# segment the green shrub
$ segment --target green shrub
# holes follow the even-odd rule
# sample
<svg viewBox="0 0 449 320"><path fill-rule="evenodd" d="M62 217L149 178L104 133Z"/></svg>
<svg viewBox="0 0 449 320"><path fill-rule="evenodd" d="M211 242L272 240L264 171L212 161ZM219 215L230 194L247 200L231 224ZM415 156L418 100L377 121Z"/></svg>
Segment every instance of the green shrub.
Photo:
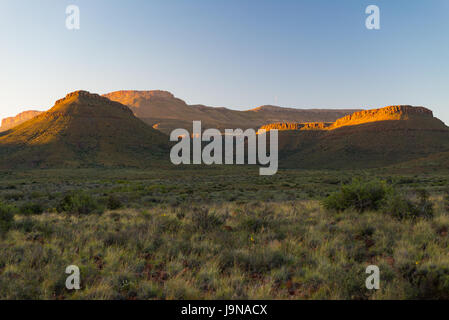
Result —
<svg viewBox="0 0 449 320"><path fill-rule="evenodd" d="M235 252L235 261L237 265L241 267L244 271L252 273L260 273L269 272L274 269L279 268L284 265L288 263L287 257L280 251L264 248L247 251L239 251Z"/></svg>
<svg viewBox="0 0 449 320"><path fill-rule="evenodd" d="M14 208L10 206L0 203L0 235L2 235L8 231L11 227L13 223L14 219Z"/></svg>
<svg viewBox="0 0 449 320"><path fill-rule="evenodd" d="M116 210L122 208L123 206L122 202L116 196L110 195L107 200L107 209L112 210Z"/></svg>
<svg viewBox="0 0 449 320"><path fill-rule="evenodd" d="M15 192L17 193L10 193L3 195L3 197L5 200L12 201L18 201L24 198L24 194L20 192Z"/></svg>
<svg viewBox="0 0 449 320"><path fill-rule="evenodd" d="M419 200L417 204L416 205L416 212L418 217L431 218L433 217L434 213L433 203L429 200L429 195L428 191L424 189L417 190L418 194Z"/></svg>
<svg viewBox="0 0 449 320"><path fill-rule="evenodd" d="M424 218L433 218L433 204L429 200L427 191L423 190L419 190L418 193L419 200L415 202L409 199L402 194L398 192L390 193L386 198L382 207L382 212L390 215L398 219L413 219L421 217Z"/></svg>
<svg viewBox="0 0 449 320"><path fill-rule="evenodd" d="M359 179L355 179L349 184L343 185L339 191L333 193L323 200L323 205L326 209L340 212L350 208L352 208L360 212L368 210L378 210L380 207L384 198L392 189L386 183L377 180L369 181L364 181Z"/></svg>
<svg viewBox="0 0 449 320"><path fill-rule="evenodd" d="M417 268L413 273L411 281L415 290L415 296L409 298L425 300L433 299L431 300L438 299L445 300L449 299L449 268L446 266L429 265Z"/></svg>
<svg viewBox="0 0 449 320"><path fill-rule="evenodd" d="M445 211L447 211L449 214L449 186L448 186L445 191L444 203Z"/></svg>
<svg viewBox="0 0 449 320"><path fill-rule="evenodd" d="M56 208L59 213L63 212L82 215L83 214L97 213L100 214L104 212L104 208L100 205L96 199L89 195L84 193L74 193L65 196L60 202Z"/></svg>
<svg viewBox="0 0 449 320"><path fill-rule="evenodd" d="M44 209L42 205L38 203L24 203L20 208L20 213L25 215L42 214L44 211Z"/></svg>
<svg viewBox="0 0 449 320"><path fill-rule="evenodd" d="M208 208L194 208L191 219L193 228L197 231L205 231L213 229L220 226L224 224L224 221L225 220L213 213L210 213Z"/></svg>

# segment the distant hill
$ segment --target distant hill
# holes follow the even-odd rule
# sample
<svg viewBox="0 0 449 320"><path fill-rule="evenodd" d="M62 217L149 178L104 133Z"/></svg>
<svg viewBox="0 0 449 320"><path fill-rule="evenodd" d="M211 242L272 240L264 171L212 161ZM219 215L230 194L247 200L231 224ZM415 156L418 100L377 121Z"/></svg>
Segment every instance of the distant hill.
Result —
<svg viewBox="0 0 449 320"><path fill-rule="evenodd" d="M169 164L169 137L162 132L169 132L176 127L190 129L193 120L202 120L203 128L214 127L220 129L233 128L279 129L279 165L284 168L333 169L383 167L404 164L404 168L422 167L429 163L447 165L449 157L449 128L426 108L401 105L353 112L349 110L303 110L266 106L246 111L240 111L196 105L192 106L164 91L121 91L101 96L84 91L77 91L56 102L53 108L37 115L25 114L5 123L14 127L0 133L0 169L29 168L132 167L141 168ZM16 125L27 117L32 119Z"/></svg>
<svg viewBox="0 0 449 320"><path fill-rule="evenodd" d="M95 94L84 91L78 91L69 94L63 99L56 102L53 108L7 131L0 134L0 168L42 168L65 167L146 167L168 157L168 137L136 118L128 107Z"/></svg>
<svg viewBox="0 0 449 320"><path fill-rule="evenodd" d="M313 122L323 121L326 122L332 122L339 118L354 113L360 109L301 109L285 108L273 106L263 106L246 111L238 111L220 107L210 107L202 105L188 105L182 100L175 97L171 93L164 91L117 91L103 95L114 101L116 101L128 106L134 113L138 117L150 125L165 133L169 134L173 129L180 128L191 129L193 120L201 120L203 128L216 128L222 130L228 128L239 128L243 129L252 128L256 129L265 124L280 121Z"/></svg>
<svg viewBox="0 0 449 320"><path fill-rule="evenodd" d="M32 110L30 111L26 111L19 114L13 117L4 118L2 121L0 128L0 132L4 132L29 120L43 112L39 111L36 111Z"/></svg>
<svg viewBox="0 0 449 320"><path fill-rule="evenodd" d="M431 111L423 107L401 106L392 106L384 108L357 112L331 123L322 124L316 123L310 124L280 123L264 126L263 129L280 129L279 143L281 157L280 164L286 167L303 168L358 168L379 167L426 157L439 153L449 151L449 128L441 121L433 116Z"/></svg>

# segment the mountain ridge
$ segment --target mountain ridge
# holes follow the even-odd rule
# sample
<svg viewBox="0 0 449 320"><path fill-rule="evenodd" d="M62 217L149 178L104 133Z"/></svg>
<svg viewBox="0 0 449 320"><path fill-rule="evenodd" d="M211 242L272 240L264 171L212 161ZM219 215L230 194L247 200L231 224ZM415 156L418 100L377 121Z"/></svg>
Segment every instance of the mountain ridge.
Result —
<svg viewBox="0 0 449 320"><path fill-rule="evenodd" d="M280 129L279 136L280 164L290 168L325 168L332 169L381 167L428 157L433 154L442 153L449 151L449 128L440 120L434 117L432 111L423 107L401 106L391 106L383 108L364 111L343 118L322 128L317 128L317 124L273 124L265 128L267 130Z"/></svg>
<svg viewBox="0 0 449 320"><path fill-rule="evenodd" d="M167 134L177 128L190 128L193 120L201 120L204 128L217 128L221 130L229 128L239 128L243 129L252 128L257 129L262 125L278 121L285 121L289 120L306 122L317 121L334 121L339 118L362 109L300 109L266 105L242 111L234 110L224 107L212 107L199 104L189 105L184 101L176 97L170 92L162 90L120 90L102 95L112 101L116 101L130 108L136 117L141 119L148 124ZM0 127L0 132L8 130L42 113L38 111L23 111L15 117L4 118L5 126ZM62 100L70 98L65 96Z"/></svg>
<svg viewBox="0 0 449 320"><path fill-rule="evenodd" d="M0 135L0 168L21 168L84 167L144 167L149 166L168 156L168 137L136 118L128 107L95 94L84 91L76 91L69 94L57 101L51 109L5 132Z"/></svg>
<svg viewBox="0 0 449 320"><path fill-rule="evenodd" d="M282 131L295 130L334 130L341 127L359 125L372 122L390 121L394 120L398 121L405 120L432 123L436 127L446 127L442 121L434 117L431 110L421 106L399 105L395 105L376 109L364 110L356 112L338 119L334 122L313 122L309 123L281 122L268 124L261 127L260 129L270 130L275 129Z"/></svg>
<svg viewBox="0 0 449 320"><path fill-rule="evenodd" d="M216 128L220 130L236 128L246 129L251 128L257 129L262 125L275 121L295 120L300 121L334 121L339 118L362 109L303 109L287 108L268 105L262 106L244 111L234 110L222 107L211 107L203 105L189 105L184 101L176 97L170 92L158 90L154 91L145 91L121 90L102 95L108 98L126 105L133 111L135 115L150 125L155 126L163 132L169 134L173 129L180 128L191 128L193 120L201 120L204 128Z"/></svg>

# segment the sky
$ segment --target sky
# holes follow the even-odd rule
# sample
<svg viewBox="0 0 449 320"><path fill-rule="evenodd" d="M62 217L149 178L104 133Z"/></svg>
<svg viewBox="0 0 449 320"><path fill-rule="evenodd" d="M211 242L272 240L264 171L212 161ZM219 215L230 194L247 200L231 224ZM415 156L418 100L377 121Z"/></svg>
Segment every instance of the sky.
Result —
<svg viewBox="0 0 449 320"><path fill-rule="evenodd" d="M202 104L244 110L268 104L299 108L377 108L389 105L405 104L425 106L433 110L437 117L449 125L449 0L369 0L120 0L0 0L0 119L27 110L46 110L69 92L82 89L101 94L117 90L166 90L190 104ZM367 5L377 5L380 9L380 30L368 30L365 25ZM66 8L70 4L80 8L80 30L66 29Z"/></svg>

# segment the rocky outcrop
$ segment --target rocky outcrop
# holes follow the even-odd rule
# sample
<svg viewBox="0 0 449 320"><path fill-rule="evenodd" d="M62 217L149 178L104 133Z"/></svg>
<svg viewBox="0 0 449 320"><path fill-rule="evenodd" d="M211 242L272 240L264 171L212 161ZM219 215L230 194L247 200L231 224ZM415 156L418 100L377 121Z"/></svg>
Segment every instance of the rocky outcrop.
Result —
<svg viewBox="0 0 449 320"><path fill-rule="evenodd" d="M270 130L274 130L275 129L280 131L297 130L325 130L330 127L333 123L325 122L319 122L303 123L281 122L277 122L279 123L275 123L262 126L260 129L264 129L268 131Z"/></svg>
<svg viewBox="0 0 449 320"><path fill-rule="evenodd" d="M0 132L6 131L23 123L33 118L42 113L43 112L32 110L30 111L26 111L19 114L13 117L9 117L2 120L1 126L0 128Z"/></svg>
<svg viewBox="0 0 449 320"><path fill-rule="evenodd" d="M355 125L366 123L379 121L398 120L407 120L423 118L433 118L433 112L427 108L421 107L416 107L408 105L398 105L396 106L389 106L382 108L378 109L366 110L354 113L337 120L332 126L332 128L337 128L342 126Z"/></svg>
<svg viewBox="0 0 449 320"><path fill-rule="evenodd" d="M358 125L372 122L398 120L405 120L426 121L435 119L431 110L423 107L416 107L408 105L398 105L396 106L388 106L383 108L377 109L359 111L343 117L332 123L322 122L305 123L285 122L274 123L262 126L260 129L270 130L275 129L282 131L291 130L333 130L341 127Z"/></svg>

